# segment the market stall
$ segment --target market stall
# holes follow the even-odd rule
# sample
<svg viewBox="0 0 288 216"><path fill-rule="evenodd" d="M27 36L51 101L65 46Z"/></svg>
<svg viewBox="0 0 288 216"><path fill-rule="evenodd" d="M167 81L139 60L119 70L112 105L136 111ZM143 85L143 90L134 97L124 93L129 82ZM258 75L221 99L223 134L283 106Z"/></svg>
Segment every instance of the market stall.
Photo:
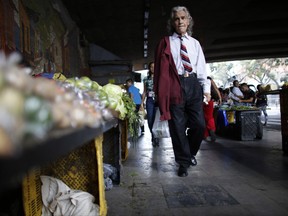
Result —
<svg viewBox="0 0 288 216"><path fill-rule="evenodd" d="M218 110L217 119L217 131L216 129L217 134L228 137L245 141L259 139L261 139L263 134L263 128L261 122L261 112L259 109L252 107L241 107L233 106L235 107L223 108Z"/></svg>
<svg viewBox="0 0 288 216"><path fill-rule="evenodd" d="M13 191L22 186L22 197L14 197L23 204L25 215L41 215L41 212L49 211L48 215L53 213L57 214L63 208L58 207L62 202L57 202L73 194L72 200L84 194L83 203L89 197L91 209L99 215L106 215L107 209L105 198L106 183L104 178L105 174L103 170L104 163L114 168L116 173L113 179L113 183L120 184L120 176L122 147L127 139L123 139L127 134L131 123L127 123L126 128L122 125L135 109L132 99L118 85L108 84L102 86L86 77L75 77L63 80L54 80L41 77L35 78L29 75L29 70L18 67L19 56L14 56L7 58L1 55L0 68L0 115L2 120L0 124L0 195L0 213L7 214L3 210L14 203L7 202L7 196L13 196ZM52 185L58 183L63 190L55 191L49 191ZM79 211L85 211L79 207Z"/></svg>

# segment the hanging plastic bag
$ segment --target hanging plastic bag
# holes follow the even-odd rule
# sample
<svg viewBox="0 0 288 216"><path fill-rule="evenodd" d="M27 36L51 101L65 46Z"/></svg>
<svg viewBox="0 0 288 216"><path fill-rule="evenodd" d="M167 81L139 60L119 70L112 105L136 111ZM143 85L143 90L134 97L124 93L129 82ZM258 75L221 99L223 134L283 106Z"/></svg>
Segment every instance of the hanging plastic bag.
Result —
<svg viewBox="0 0 288 216"><path fill-rule="evenodd" d="M145 119L147 119L147 115L145 109L141 106L138 112L140 119L140 126L144 126L145 122Z"/></svg>
<svg viewBox="0 0 288 216"><path fill-rule="evenodd" d="M169 138L170 136L168 121L168 120L161 121L160 118L160 112L159 108L157 108L155 116L155 118L152 129L152 132L155 138Z"/></svg>

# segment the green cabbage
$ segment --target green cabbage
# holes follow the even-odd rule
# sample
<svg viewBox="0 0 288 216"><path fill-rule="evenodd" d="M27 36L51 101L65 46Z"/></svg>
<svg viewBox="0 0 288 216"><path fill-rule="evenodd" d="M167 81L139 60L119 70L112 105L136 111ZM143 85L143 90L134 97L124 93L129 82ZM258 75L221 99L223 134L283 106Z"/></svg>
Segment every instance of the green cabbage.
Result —
<svg viewBox="0 0 288 216"><path fill-rule="evenodd" d="M109 83L102 87L102 90L106 92L108 96L109 102L109 103L108 107L115 110L119 112L119 119L124 120L126 116L127 112L127 110L125 107L125 105L122 99L123 92L121 86Z"/></svg>

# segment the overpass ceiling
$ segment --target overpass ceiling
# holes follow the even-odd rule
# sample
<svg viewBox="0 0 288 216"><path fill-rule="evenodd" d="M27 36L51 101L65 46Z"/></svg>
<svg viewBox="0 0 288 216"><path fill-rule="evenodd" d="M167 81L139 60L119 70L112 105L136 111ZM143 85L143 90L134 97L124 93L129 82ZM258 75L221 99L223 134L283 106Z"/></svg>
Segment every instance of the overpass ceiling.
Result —
<svg viewBox="0 0 288 216"><path fill-rule="evenodd" d="M201 42L207 62L215 62L231 60L238 60L277 57L288 57L288 18L287 7L283 5L285 1L276 0L272 1L252 0L243 0L239 1L223 0L215 1L209 0L200 0L196 1L190 0L185 1L181 0L81 0L62 0L70 15L77 24L90 43L94 43L108 50L122 58L134 61L147 61L153 59L154 50L157 43L161 37L167 34L166 25L172 6L182 5L186 6L189 10L194 20L193 36ZM143 58L144 30L144 10L149 11L148 25L148 58Z"/></svg>

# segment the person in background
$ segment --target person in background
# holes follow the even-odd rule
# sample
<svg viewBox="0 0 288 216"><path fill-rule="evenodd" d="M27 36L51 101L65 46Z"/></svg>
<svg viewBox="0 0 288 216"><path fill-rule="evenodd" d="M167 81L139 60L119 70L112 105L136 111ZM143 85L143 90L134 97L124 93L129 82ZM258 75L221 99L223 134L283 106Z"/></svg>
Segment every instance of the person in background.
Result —
<svg viewBox="0 0 288 216"><path fill-rule="evenodd" d="M151 135L151 139L153 147L159 146L159 139L154 137L154 136L152 132L153 124L155 119L156 109L157 109L155 101L155 97L153 80L154 76L154 62L150 62L148 66L149 69L146 77L144 77L143 81L143 85L142 104L143 108L146 99L146 105L147 119L148 125Z"/></svg>
<svg viewBox="0 0 288 216"><path fill-rule="evenodd" d="M136 112L138 112L140 108L142 100L142 96L141 96L139 88L137 88L134 84L133 80L130 78L126 80L127 92L128 92L130 96L133 100L136 106ZM141 126L141 134L145 133L144 132L144 126Z"/></svg>
<svg viewBox="0 0 288 216"><path fill-rule="evenodd" d="M264 92L263 88L261 84L257 85L257 91L255 95L256 101L255 106L256 104L256 107L260 109L263 112L264 116L264 124L262 125L266 126L267 124L268 117L267 110L266 110L268 105L268 101L267 96Z"/></svg>
<svg viewBox="0 0 288 216"><path fill-rule="evenodd" d="M249 87L247 84L248 83L241 83L240 88L243 93L244 96L242 100L241 98L239 101L242 105L249 106L253 106L255 101L255 92L251 89Z"/></svg>
<svg viewBox="0 0 288 216"><path fill-rule="evenodd" d="M214 106L215 104L220 105L222 100L221 98L221 94L216 84L211 77L208 76L207 78L211 83L211 100L207 103L203 103L204 116L205 118L206 128L204 134L204 138L206 141L210 141L215 142L216 140L216 136L215 132L216 130L216 126L214 116Z"/></svg>
<svg viewBox="0 0 288 216"><path fill-rule="evenodd" d="M223 103L221 104L229 104L233 103L232 98L231 100L229 96L230 94L230 88L225 88L222 93L222 97L220 98L222 98L221 102Z"/></svg>
<svg viewBox="0 0 288 216"><path fill-rule="evenodd" d="M241 102L239 102L244 96L242 91L241 90L240 85L238 80L234 80L233 83L233 85L230 92L229 97L231 99L232 99L234 105L242 105Z"/></svg>
<svg viewBox="0 0 288 216"><path fill-rule="evenodd" d="M223 89L223 87L219 87L218 89L220 93L222 99L223 96L224 87Z"/></svg>
<svg viewBox="0 0 288 216"><path fill-rule="evenodd" d="M200 147L203 138L205 127L205 122L203 110L203 100L205 95L207 101L210 101L210 84L207 80L206 63L202 48L198 40L192 37L192 32L193 20L187 8L183 6L177 6L172 8L168 25L170 36L164 36L159 42L155 50L154 90L156 94L157 101L160 111L160 120L168 120L170 133L174 152L175 160L179 165L178 176L185 178L188 174L187 170L190 165L197 165L197 161L195 157ZM184 45L186 49L185 62L182 58L184 49Z"/></svg>

